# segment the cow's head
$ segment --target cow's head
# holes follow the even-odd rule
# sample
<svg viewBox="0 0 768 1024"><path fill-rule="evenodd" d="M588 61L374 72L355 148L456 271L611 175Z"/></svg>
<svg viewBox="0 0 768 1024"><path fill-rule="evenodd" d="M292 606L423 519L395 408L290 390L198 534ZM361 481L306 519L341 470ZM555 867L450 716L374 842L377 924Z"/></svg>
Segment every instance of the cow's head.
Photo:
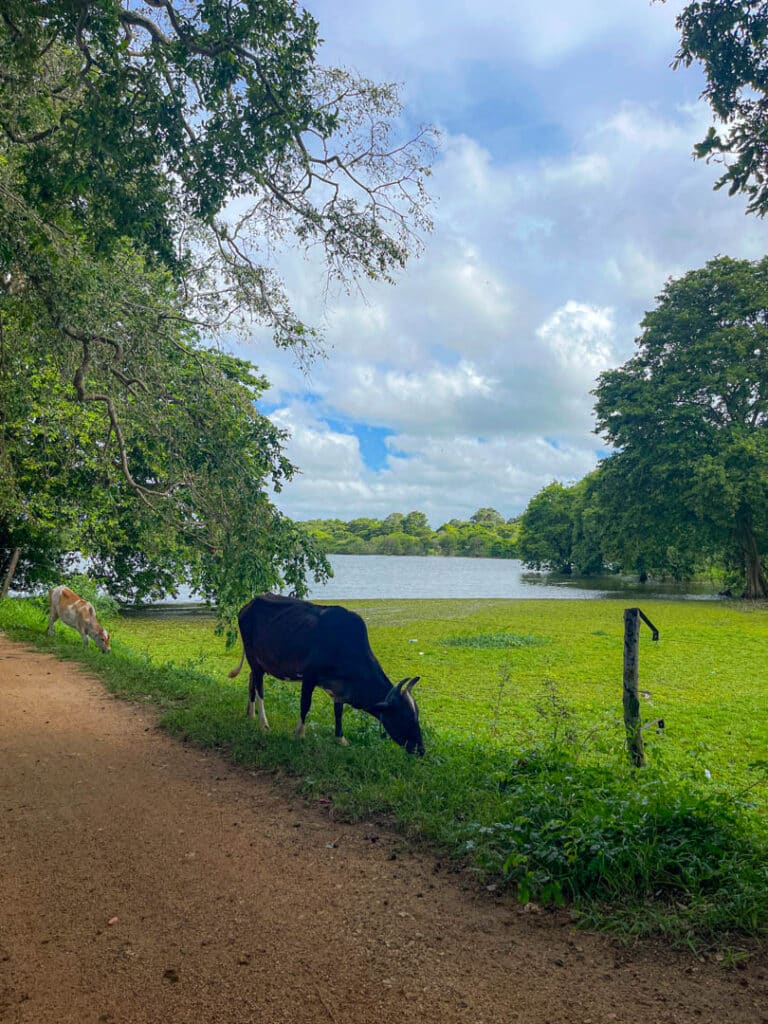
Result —
<svg viewBox="0 0 768 1024"><path fill-rule="evenodd" d="M108 631L98 625L92 633L92 637L97 647L104 653L110 652L110 639Z"/></svg>
<svg viewBox="0 0 768 1024"><path fill-rule="evenodd" d="M375 705L374 710L386 731L394 741L405 748L408 753L424 755L424 746L419 721L418 706L410 693L420 677L404 678L395 686L393 685L385 700Z"/></svg>

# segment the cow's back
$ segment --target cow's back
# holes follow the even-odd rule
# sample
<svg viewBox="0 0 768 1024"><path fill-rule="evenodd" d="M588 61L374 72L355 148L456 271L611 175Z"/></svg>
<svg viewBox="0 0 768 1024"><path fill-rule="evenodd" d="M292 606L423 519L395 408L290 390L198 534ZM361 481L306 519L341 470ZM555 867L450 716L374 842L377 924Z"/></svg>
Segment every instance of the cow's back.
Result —
<svg viewBox="0 0 768 1024"><path fill-rule="evenodd" d="M95 621L95 612L92 605L69 588L63 585L53 588L50 594L51 605L58 617L67 625L80 630L85 624L92 625Z"/></svg>
<svg viewBox="0 0 768 1024"><path fill-rule="evenodd" d="M299 678L309 672L324 674L329 671L337 675L357 674L362 666L373 664L381 671L371 651L364 620L354 612L337 606L321 605L279 595L265 594L255 598L240 611L239 624L245 648L250 661L256 660L269 674L285 678Z"/></svg>
<svg viewBox="0 0 768 1024"><path fill-rule="evenodd" d="M51 607L55 610L58 615L62 610L71 605L77 596L74 592L64 585L59 585L51 589L49 596Z"/></svg>
<svg viewBox="0 0 768 1024"><path fill-rule="evenodd" d="M59 614L70 613L76 609L83 612L87 609L93 610L90 604L65 585L59 585L51 590L51 602Z"/></svg>

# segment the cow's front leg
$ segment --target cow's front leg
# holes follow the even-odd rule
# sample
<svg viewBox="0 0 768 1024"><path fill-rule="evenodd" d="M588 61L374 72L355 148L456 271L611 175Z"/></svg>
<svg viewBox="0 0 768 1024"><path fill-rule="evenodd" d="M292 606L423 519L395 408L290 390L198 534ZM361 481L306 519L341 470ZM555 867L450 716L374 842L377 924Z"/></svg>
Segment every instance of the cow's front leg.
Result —
<svg viewBox="0 0 768 1024"><path fill-rule="evenodd" d="M343 736L342 722L342 718L344 706L344 701L334 699L335 735L342 746L347 746L349 741Z"/></svg>
<svg viewBox="0 0 768 1024"><path fill-rule="evenodd" d="M303 738L305 734L305 723L311 704L313 691L316 685L315 681L305 677L302 682L300 706L300 719L296 727L295 734L298 738Z"/></svg>
<svg viewBox="0 0 768 1024"><path fill-rule="evenodd" d="M47 628L47 633L50 635L54 635L54 624L57 618L55 611L51 607Z"/></svg>

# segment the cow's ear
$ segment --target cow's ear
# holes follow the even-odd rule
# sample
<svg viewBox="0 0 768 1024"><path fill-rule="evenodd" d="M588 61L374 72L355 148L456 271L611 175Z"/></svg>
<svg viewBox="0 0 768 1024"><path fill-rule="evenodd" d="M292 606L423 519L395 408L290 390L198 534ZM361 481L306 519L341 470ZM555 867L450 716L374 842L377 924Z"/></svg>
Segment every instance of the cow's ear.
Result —
<svg viewBox="0 0 768 1024"><path fill-rule="evenodd" d="M371 711L376 712L382 712L387 709L389 705L386 700L381 702L378 702L371 707Z"/></svg>

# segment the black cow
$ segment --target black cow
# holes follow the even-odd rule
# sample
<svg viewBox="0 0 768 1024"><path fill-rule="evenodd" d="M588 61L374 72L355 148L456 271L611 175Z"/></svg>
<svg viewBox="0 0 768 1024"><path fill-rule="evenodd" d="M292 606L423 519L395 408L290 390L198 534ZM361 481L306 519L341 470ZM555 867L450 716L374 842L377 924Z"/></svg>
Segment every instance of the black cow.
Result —
<svg viewBox="0 0 768 1024"><path fill-rule="evenodd" d="M342 716L344 703L368 712L378 719L390 736L410 753L424 754L417 704L410 693L419 677L402 679L396 686L391 683L371 650L365 623L359 615L342 607L321 605L273 594L264 594L255 598L239 612L238 621L244 649L240 663L229 675L231 679L238 675L246 657L251 668L247 716L254 717L255 699L258 695L260 724L264 730L269 728L263 701L263 680L265 672L278 679L301 680L300 716L295 735L303 736L313 691L319 685L334 699L336 737L346 746L342 730Z"/></svg>

